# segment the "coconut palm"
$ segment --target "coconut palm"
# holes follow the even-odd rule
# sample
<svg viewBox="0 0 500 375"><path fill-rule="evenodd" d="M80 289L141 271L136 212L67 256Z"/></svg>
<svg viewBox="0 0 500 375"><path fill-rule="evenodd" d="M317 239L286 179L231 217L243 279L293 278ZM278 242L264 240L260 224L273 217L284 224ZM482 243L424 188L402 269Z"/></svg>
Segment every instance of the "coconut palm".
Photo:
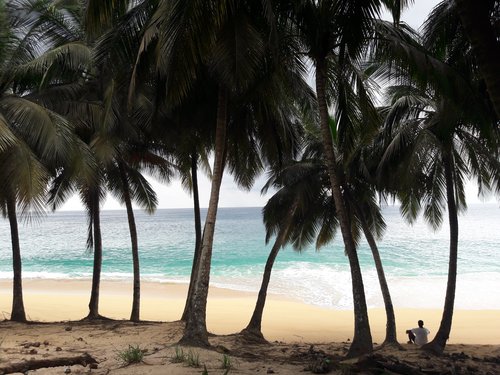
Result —
<svg viewBox="0 0 500 375"><path fill-rule="evenodd" d="M157 63L153 68L164 80L166 89L164 94L165 102L172 108L181 103L187 97L196 79L202 64L202 58L207 58L213 45L212 40L215 26L214 7L212 2L189 1L184 2L176 1L160 1L143 36L140 53L135 72L138 77L143 70L149 71L150 67L139 64L146 59L141 56L152 50L157 50L158 54ZM200 267L203 263L203 272L196 271L197 275L192 301L196 301L189 309L186 332L189 332L187 340L199 345L208 345L208 339L205 320L206 298L208 291L208 280L214 229L223 167L223 158L227 117L227 91L221 84L218 95L214 161L211 192L200 255ZM135 90L136 78L133 82L131 93Z"/></svg>
<svg viewBox="0 0 500 375"><path fill-rule="evenodd" d="M149 120L137 109L134 118L128 109L128 84L139 40L137 36L144 16L151 9L143 3L124 15L128 7L125 3L89 2L85 7L77 1L60 3L42 2L43 17L32 25L32 30L49 30L41 34L46 39L48 51L29 67L33 71L42 72L44 79L44 100L55 109L78 124L78 134L91 147L100 164L92 180L70 179L70 174L62 173L53 181L51 203L55 209L71 193L78 190L87 209L89 222L88 247L94 249L94 266L89 319L99 318L98 308L100 276L102 257L102 242L100 230L100 202L104 199L107 185L126 203L131 238L134 267L134 293L131 319L139 320L139 298L140 292L137 238L131 203L132 197L151 211L155 205L155 196L149 184L134 168L155 170L163 177L168 177L170 172L163 158L144 149L144 133L139 140L137 121ZM94 20L89 17L100 13L99 6L104 7L103 15L110 10L114 28L108 31L110 24L98 27L101 37L99 43L95 43L96 31L92 26ZM142 93L137 96L143 107L148 105L148 99ZM75 72L71 77L61 76L61 72ZM129 41L136 35L135 44ZM112 69L120 65L123 69ZM54 65L60 68L51 70Z"/></svg>
<svg viewBox="0 0 500 375"><path fill-rule="evenodd" d="M263 218L266 228L266 244L274 234L276 238L266 262L262 281L254 311L248 324L241 333L248 338L260 341L264 340L262 332L262 319L273 266L280 249L289 243L293 243L294 249L301 250L316 238L318 247L332 237L336 227L335 217L332 213L331 197L327 195L328 189L324 189L324 182L320 180L325 176L319 171L324 168L320 163L304 158L299 162L290 162L271 177L263 188L263 193L272 187L278 190L269 200L263 210ZM318 228L321 228L321 235L317 236Z"/></svg>
<svg viewBox="0 0 500 375"><path fill-rule="evenodd" d="M47 106L68 118L77 127L76 132L82 141L89 145L95 158L102 166L102 157L109 157L109 148L103 137L92 137L92 133L98 119L102 119L102 99L98 96L99 90L94 78L96 71L92 65L92 52L83 27L84 8L76 1L54 3L49 1L16 1L13 6L22 14L26 14L24 26L28 31L29 36L44 44L45 52L20 68L26 73L38 78L37 96ZM101 168L95 168L92 178L82 178L74 173L76 168L65 168L52 178L49 202L54 210L77 189L88 212L89 228L87 245L94 248L94 267L89 318L99 318L98 308L100 272L102 259L102 242L100 230L99 204L105 196L104 185L104 175Z"/></svg>
<svg viewBox="0 0 500 375"><path fill-rule="evenodd" d="M423 42L415 32L400 27L396 30L387 24L383 25L383 48L378 57L392 62L381 71L395 79L398 85L389 90L391 104L386 120L385 130L387 147L382 160L381 166L393 166L399 179L393 186L402 202L401 211L411 223L423 207L425 217L433 227L438 227L442 221L443 210L447 207L450 230L450 255L445 303L440 327L433 341L422 348L441 354L451 331L457 272L458 238L458 213L466 208L464 182L466 178L477 180L480 191L498 190L498 128L482 83L477 74L475 59L452 4L443 2L435 8L426 22ZM392 181L386 175L385 181Z"/></svg>
<svg viewBox="0 0 500 375"><path fill-rule="evenodd" d="M140 321L140 271L138 238L133 207L132 202L136 203L147 212L151 214L155 212L158 203L156 194L148 181L140 171L146 168L149 171L151 171L163 181L168 181L172 172L170 164L161 156L148 151L139 149L129 155L128 160L123 159L123 153L121 153L122 158L117 160L108 168L106 177L108 190L126 207L131 243L133 266L133 291L132 308L130 320L136 322Z"/></svg>
<svg viewBox="0 0 500 375"><path fill-rule="evenodd" d="M362 276L356 251L356 247L350 230L351 226L342 193L345 188L336 169L339 158L332 142L332 131L339 131L338 139L344 149L348 150L354 146L353 117L346 106L352 98L345 96L338 84L344 80L344 70L351 61L356 62L360 57L368 40L371 36L382 5L389 7L397 20L403 8L408 5L409 1L375 1L357 2L338 0L325 0L321 1L297 1L293 13L299 28L299 35L304 47L304 51L313 63L315 74L315 86L317 95L319 120L325 158L345 249L350 264L355 318L355 334L347 356L355 356L372 351L372 343ZM358 79L349 82L359 91L359 107L366 106L369 102ZM334 106L334 115L338 129L330 129L328 107Z"/></svg>
<svg viewBox="0 0 500 375"><path fill-rule="evenodd" d="M41 81L36 75L26 74L36 57L31 47L36 42L37 34L25 26L32 22L21 9L16 1L1 11L2 15L7 14L13 27L10 33L5 24L0 25L0 29L6 37L0 46L0 123L2 124L1 151L2 166L1 173L6 182L1 192L2 212L9 217L13 249L14 281L13 285L14 289L12 320L26 321L22 295L21 261L17 222L18 208L22 214L38 214L43 213L48 180L69 165L81 169L82 176L88 171L82 160L90 160L85 147L75 136L73 127L68 121L45 106L37 91ZM3 147L9 139L13 140L8 149Z"/></svg>
<svg viewBox="0 0 500 375"><path fill-rule="evenodd" d="M279 250L288 241L293 241L294 247L299 250L316 238L316 248L318 249L332 240L338 226L338 221L335 214L335 207L329 194L329 181L324 163L322 145L317 137L310 134L301 161L290 164L270 180L266 186L271 184L279 190L270 200L264 209L264 217L268 231L266 241L272 233L276 233L277 237L267 261L264 275L256 306L249 325L241 332L262 339L261 326L263 308L272 266ZM354 240L358 243L361 233L364 234L372 251L381 288L387 317L386 336L383 345L390 344L398 345L394 310L375 237L380 237L385 227L384 221L377 203L377 196L373 176L374 166L373 149L361 143L344 164L343 178L346 187L344 195L351 219L353 223L352 230ZM370 141L370 137L363 137L365 143Z"/></svg>
<svg viewBox="0 0 500 375"><path fill-rule="evenodd" d="M107 79L104 80L106 87L105 92L113 113L118 114L111 137L116 139L115 154L112 162L107 168L107 180L108 188L126 207L131 239L134 277L133 297L131 317L132 321L139 321L140 297L140 278L138 244L137 234L132 206L133 200L149 213L153 213L157 204L156 194L142 173L144 171L163 182L168 182L172 176L174 167L167 152L153 130L156 119L149 114L154 112L154 95L155 85L148 79L135 94L132 102L129 98L129 87L142 31L154 8L154 3L140 2L130 9L130 4L117 2L114 8L100 10L106 15L109 10L111 19L110 29L101 36L94 49L96 65L113 67ZM93 2L86 11L93 7L94 13L106 4ZM95 26L103 28L103 24Z"/></svg>
<svg viewBox="0 0 500 375"><path fill-rule="evenodd" d="M246 104L246 98L252 90L257 77L261 77L272 61L264 60L269 49L269 31L272 26L272 8L263 8L268 2L247 3L242 1L233 3L191 0L193 1L164 1L159 3L157 12L152 17L151 26L144 33L143 44L145 53L154 44L160 53L156 68L160 76L164 77L167 89L164 96L170 108L180 105L190 94L196 82L200 82L201 74L208 71L211 84L216 88L217 110L214 143L214 164L212 170L212 185L201 245L200 259L187 318L185 333L181 342L205 346L209 344L206 327L206 302L208 290L213 239L221 181L227 160L231 172L237 172L236 167L244 165L242 155L232 159L228 156L235 143L228 143L228 129L234 126L235 132L237 124L250 118L239 115ZM253 171L245 176L254 176L262 167L262 162L254 158L248 166ZM238 183L249 186L251 179L237 173L235 176ZM252 145L246 142L245 147Z"/></svg>
<svg viewBox="0 0 500 375"><path fill-rule="evenodd" d="M406 166L407 172L403 173L404 167L399 168L405 181L398 196L401 201L401 208L403 215L412 222L423 208L425 217L435 229L441 224L443 213L447 208L450 231L450 254L447 287L443 315L439 329L433 341L422 348L439 354L443 351L451 331L457 272L458 244L458 212L465 210L466 206L464 188L465 178L478 177L484 188L490 188L499 182L494 180L498 173L500 165L498 161L498 149L492 149L482 138L479 131L461 118L463 114L448 100L441 98L433 98L424 94L417 96L416 91L408 88L400 88L397 93L393 92L393 110L391 114L398 118L391 131L392 141L387 149L384 159L391 159L397 155ZM421 118L412 117L416 114Z"/></svg>
<svg viewBox="0 0 500 375"><path fill-rule="evenodd" d="M465 178L476 178L481 188L487 190L498 186L498 136L494 127L494 120L486 102L481 100L480 86L470 70L465 72L462 68L469 65L463 63L471 57L461 51L459 55L451 50L443 51L442 57L450 78L453 74L453 70L461 69L456 79L462 83L462 90L446 97L439 84L417 85L410 80L402 81L401 85L390 89L391 105L386 121L386 136L390 141L382 160L382 165L389 165L397 160L397 174L404 183L399 186L397 195L401 201L401 209L403 214L411 223L423 207L425 219L435 228L441 224L444 210L447 209L450 229L450 255L445 303L440 327L434 339L422 348L441 354L451 331L457 274L458 240L458 213L466 208L464 189ZM469 92L475 92L475 100L470 100ZM409 72L405 66L404 73Z"/></svg>
<svg viewBox="0 0 500 375"><path fill-rule="evenodd" d="M193 265L192 280L194 280L197 261L199 254L199 243L201 239L201 223L198 198L197 173L198 159L206 160L206 152L201 145L210 143L212 136L205 131L207 118L211 117L214 108L212 98L213 92L204 85L200 85L181 105L172 110L172 106L165 100L165 93L159 88L166 84L161 77L150 77L152 63L147 50L136 59L145 70L135 70L134 78L141 76L140 85L133 80L133 84L129 91L129 105L138 102L138 110L144 114L153 112L152 116L141 116L147 118L148 125L141 124L141 128L148 127L148 138L152 140L156 149L169 156L175 163L183 184L188 189L194 188L195 223L196 231L195 251ZM143 23L151 18L157 8L157 2L140 2L132 9L108 32L99 41L97 57L98 62L105 65L112 61L122 60L115 74L123 74L123 66L130 66L130 56L135 59L138 40L143 30ZM156 94L155 103L149 101L146 106L149 110L144 109L144 98L141 93L145 90ZM101 10L106 16L113 18L111 8ZM188 295L188 301L192 293L192 281ZM101 4L94 2L94 12ZM102 25L96 24L96 31ZM116 57L110 57L110 50ZM186 303L186 312L190 304ZM116 24L116 20L110 23Z"/></svg>
<svg viewBox="0 0 500 375"><path fill-rule="evenodd" d="M397 340L397 334L394 308L376 239L380 239L386 227L378 202L381 187L375 183L375 174L376 164L374 165L377 153L371 145L361 145L350 160L345 172L349 187L345 193L347 204L351 213L360 229L367 241L372 253L383 299L386 316L386 331L384 340L381 346L390 345L400 346Z"/></svg>
<svg viewBox="0 0 500 375"><path fill-rule="evenodd" d="M199 84L194 87L189 97L169 115L164 114L158 119L153 138L162 140L163 147L171 155L183 188L193 196L193 207L195 234L193 260L187 298L181 320L186 321L195 282L197 267L199 263L200 249L202 234L202 226L199 195L198 174L200 169L211 179L211 170L209 162L209 156L213 143L213 130L210 126L214 121L216 114L214 110L216 104L213 99L213 87L207 85L206 79L201 79ZM168 107L167 103L162 107Z"/></svg>

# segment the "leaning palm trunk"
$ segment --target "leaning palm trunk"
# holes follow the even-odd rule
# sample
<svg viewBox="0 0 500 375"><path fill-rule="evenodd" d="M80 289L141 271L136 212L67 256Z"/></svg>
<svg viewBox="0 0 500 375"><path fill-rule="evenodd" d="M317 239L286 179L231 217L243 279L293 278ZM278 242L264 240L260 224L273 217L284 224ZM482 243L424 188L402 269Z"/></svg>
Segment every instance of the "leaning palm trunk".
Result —
<svg viewBox="0 0 500 375"><path fill-rule="evenodd" d="M89 304L89 313L86 319L92 320L101 318L98 308L99 306L100 282L102 263L102 240L101 235L100 222L99 195L97 191L92 192L92 206L90 214L92 215L94 250L93 276L92 281L91 296Z"/></svg>
<svg viewBox="0 0 500 375"><path fill-rule="evenodd" d="M267 291L270 280L272 268L275 260L282 246L285 237L280 233L273 246L266 262L264 273L255 308L251 318L246 328L241 333L245 335L253 337L259 340L264 340L261 328L263 313L267 295Z"/></svg>
<svg viewBox="0 0 500 375"><path fill-rule="evenodd" d="M389 344L394 344L398 346L396 325L394 309L389 289L385 275L382 263L376 242L360 209L358 211L360 220L365 237L371 249L377 273L382 294L386 313L386 336L382 346Z"/></svg>
<svg viewBox="0 0 500 375"><path fill-rule="evenodd" d="M444 308L440 326L433 340L421 347L423 349L439 355L443 353L447 341L451 330L453 314L457 275L458 239L458 218L457 211L454 188L453 165L451 150L443 158L445 175L447 199L450 233L450 251L448 276Z"/></svg>
<svg viewBox="0 0 500 375"><path fill-rule="evenodd" d="M255 308L251 318L246 328L240 333L250 336L259 340L264 340L261 327L262 323L263 312L265 305L269 283L273 266L280 249L282 248L288 235L293 217L294 214L298 205L297 201L290 210L286 219L286 222L280 230L266 262L264 273Z"/></svg>
<svg viewBox="0 0 500 375"><path fill-rule="evenodd" d="M203 232L198 269L194 285L193 292L186 320L186 325L183 337L181 338L180 343L184 344L200 346L209 346L207 329L206 324L206 309L209 285L212 250L217 213L220 189L223 175L224 163L224 151L226 138L227 118L227 94L224 88L219 88L217 121L216 128L214 165L212 179L210 198Z"/></svg>
<svg viewBox="0 0 500 375"><path fill-rule="evenodd" d="M140 321L140 269L138 247L138 238L135 220L126 173L125 169L121 161L118 166L123 187L123 196L126 207L132 249L133 269L133 294L132 309L130 319L131 321L136 322Z"/></svg>
<svg viewBox="0 0 500 375"><path fill-rule="evenodd" d="M326 61L316 61L316 90L317 96L323 147L326 158L326 163L336 210L346 251L350 266L352 282L353 300L355 321L354 326L354 337L346 357L353 357L368 353L373 350L373 346L370 329L363 283L361 271L354 241L352 237L349 220L335 169L335 156L333 147L332 136L328 122L328 113L325 88L326 84L327 70Z"/></svg>
<svg viewBox="0 0 500 375"><path fill-rule="evenodd" d="M13 259L13 297L11 317L11 321L26 322L26 317L23 300L22 281L22 265L20 249L19 236L16 211L16 203L14 199L8 196L7 201L7 210L11 232L12 251Z"/></svg>
<svg viewBox="0 0 500 375"><path fill-rule="evenodd" d="M182 321L186 321L188 310L190 305L190 301L192 297L196 276L196 272L198 268L199 264L200 251L201 235L201 218L199 200L199 195L197 173L197 165L198 159L197 154L198 153L194 152L191 157L191 167L193 195L193 201L195 225L195 247L191 274L187 297L184 310L181 319Z"/></svg>

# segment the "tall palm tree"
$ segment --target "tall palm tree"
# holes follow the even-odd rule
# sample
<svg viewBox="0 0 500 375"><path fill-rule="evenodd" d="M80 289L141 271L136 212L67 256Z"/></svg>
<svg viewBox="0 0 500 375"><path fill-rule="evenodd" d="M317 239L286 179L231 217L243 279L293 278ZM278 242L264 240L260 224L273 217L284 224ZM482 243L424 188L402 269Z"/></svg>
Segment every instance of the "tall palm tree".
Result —
<svg viewBox="0 0 500 375"><path fill-rule="evenodd" d="M94 121L102 118L102 100L98 96L100 86L96 85L96 70L92 65L91 41L86 38L83 23L84 8L79 1L55 2L44 0L35 2L20 0L10 4L16 13L24 16L20 26L27 36L24 46L29 47L36 43L43 45L45 53L20 66L19 71L29 77L36 77L38 84L33 94L46 106L65 116L77 127L76 132L85 143L91 146L96 160L102 158L109 149L103 138L96 137L91 145L91 129L96 127ZM99 212L99 202L104 198L103 183L103 174L95 167L93 177L74 174L78 170L74 164L57 172L53 178L49 202L54 208L75 191L75 187L79 188L82 199L88 211L89 228L88 245L95 248L94 261L94 269L89 318L95 318L99 316L97 309L102 253ZM30 82L20 81L19 88L26 89Z"/></svg>
<svg viewBox="0 0 500 375"><path fill-rule="evenodd" d="M274 232L277 236L267 261L262 284L259 292L257 304L249 324L242 333L249 334L253 337L262 338L261 328L262 314L272 266L279 250L287 242L293 242L295 249L299 249L316 239L316 247L320 248L332 240L338 226L338 221L335 214L335 207L329 194L329 181L324 163L322 146L317 136L309 134L302 159L287 166L268 182L266 188L271 184L279 190L269 201L264 210L264 217L268 231L267 238ZM389 344L398 345L394 310L375 237L380 237L385 227L384 221L376 201L377 195L370 170L374 171L373 152L372 148L360 143L353 155L349 156L343 167L343 178L346 187L344 195L351 219L353 223L352 229L354 241L358 242L361 232L364 234L372 251L383 297L387 317L385 345ZM371 137L363 137L365 142L369 142ZM294 198L298 205L292 205Z"/></svg>
<svg viewBox="0 0 500 375"><path fill-rule="evenodd" d="M106 87L106 101L111 103L109 107L116 116L112 137L116 139L115 154L107 169L107 182L109 190L126 206L131 240L134 278L132 310L130 319L138 322L140 318L140 271L137 233L132 205L133 200L149 213L153 213L157 204L156 194L141 172L145 171L163 182L169 182L173 172L173 166L156 135L152 133L155 120L150 114L154 111L154 92L155 86L150 79L135 93L133 102L129 100L129 87L140 41L140 35L154 8L154 3L142 2L135 3L133 8L127 1L113 3L114 8L100 2L90 2L87 13L103 13L110 18L109 30L100 37L94 49L96 65L113 67L108 78L103 80ZM98 31L103 28L103 24L94 25Z"/></svg>
<svg viewBox="0 0 500 375"><path fill-rule="evenodd" d="M133 150L140 143L144 145L144 134L138 139L137 119L144 120L144 115L138 114L134 119L128 107L128 85L139 42L138 36L146 15L151 11L149 4L142 2L126 13L130 6L129 2L100 2L90 1L83 6L78 0L51 5L47 2L42 22L36 23L33 28L45 26L51 32L43 35L48 39L48 51L35 69L45 69L46 92L58 97L49 104L78 124L80 137L91 146L100 166L92 180L70 182L68 174L62 173L54 181L51 202L55 208L74 190L78 190L87 209L89 223L88 246L94 250L94 269L88 319L100 318L98 310L100 277L102 258L102 242L100 230L100 202L105 198L107 184L112 188L126 204L131 237L134 268L134 292L131 319L138 320L140 291L137 237L131 202L133 197L152 211L155 204L154 193L146 180L140 174L132 171L132 165L154 169L164 178L171 173L161 157L143 149L140 153ZM54 73L71 70L71 62L83 67L72 80L63 81L49 69L55 63L63 64L63 68ZM149 101L141 92L137 96L143 106ZM95 17L102 21L95 25ZM58 21L70 18L67 23ZM80 51L91 51L84 55ZM52 38L53 33L60 38ZM123 69L114 69L118 65Z"/></svg>
<svg viewBox="0 0 500 375"><path fill-rule="evenodd" d="M383 299L386 316L386 331L384 340L381 346L390 345L400 346L397 340L397 335L395 313L389 289L376 239L381 237L386 227L378 202L379 192L380 187L375 182L374 154L373 148L364 146L360 148L357 153L348 164L345 177L349 184L349 189L346 190L346 198L349 209L367 241L372 253Z"/></svg>
<svg viewBox="0 0 500 375"><path fill-rule="evenodd" d="M188 96L202 69L204 59L208 59L209 53L214 46L213 40L217 26L215 20L215 7L212 1L159 1L157 6L143 35L131 88L132 96L142 71L149 72L151 68L145 58L150 50L157 52L153 69L164 81L165 90L163 96L168 109L162 109L165 113L182 103ZM226 90L222 84L217 90L217 117L215 131L215 146L211 193L200 253L199 265L190 303L186 332L188 333L187 341L204 346L208 345L205 316L206 306L206 297L208 293L208 280L213 239L220 187L223 171L223 158L227 117L227 106L228 98ZM200 268L202 264L204 270L202 278Z"/></svg>
<svg viewBox="0 0 500 375"><path fill-rule="evenodd" d="M181 320L186 321L193 293L201 249L202 227L201 212L200 208L198 175L200 169L211 179L211 172L209 157L213 143L213 129L210 125L214 122L216 114L214 110L216 104L213 98L214 88L207 84L208 77L200 79L200 83L194 87L189 97L169 114L162 114L162 109L159 110L161 116L156 122L153 138L162 140L162 147L171 155L183 188L188 192L192 194L195 236L193 259L187 297ZM168 103L163 106L168 108Z"/></svg>
<svg viewBox="0 0 500 375"><path fill-rule="evenodd" d="M339 162L339 156L334 147L331 136L338 131L338 139L344 149L348 150L352 147L354 138L352 115L346 106L352 99L338 86L341 81L345 88L344 71L351 61L356 62L360 57L368 40L372 35L382 4L391 10L394 20L399 20L401 12L412 1L375 1L355 2L343 0L299 1L295 2L294 16L299 27L300 35L306 55L311 59L315 70L315 83L318 105L319 120L326 164L345 249L350 262L355 320L355 331L353 340L347 356L355 356L372 351L372 343L362 277L356 252L356 247L350 231L351 225L342 192L345 188L335 167ZM349 83L359 91L359 110L369 105L368 96L363 91L363 86L357 78ZM330 128L328 108L331 104L335 107L334 115L338 129Z"/></svg>
<svg viewBox="0 0 500 375"><path fill-rule="evenodd" d="M115 162L107 171L107 183L109 191L122 203L125 204L129 228L131 243L133 266L133 294L131 315L130 320L136 322L140 321L140 273L139 250L138 238L133 207L131 203L135 202L147 212L151 214L155 212L157 205L157 196L147 179L140 173L141 166L136 164L147 163L149 168L153 170L153 166L157 166L168 175L171 172L169 167L165 168L166 163L164 159L157 155L142 150L134 155L130 155L132 163L126 161L122 159ZM137 160L133 160L135 155Z"/></svg>
<svg viewBox="0 0 500 375"><path fill-rule="evenodd" d="M327 237L331 238L335 230L336 226L331 220L335 221L335 215L332 215L331 197L327 195L328 189L324 189L324 184L321 180L325 175L319 172L323 167L318 163L303 158L300 162L290 162L271 177L263 188L264 193L271 187L278 190L269 200L263 210L263 218L266 228L266 244L275 233L276 237L266 262L261 285L255 307L249 323L241 333L250 339L261 341L265 339L262 333L262 319L273 266L280 249L288 243L293 243L295 250L300 250L318 237L317 243L318 247L325 242ZM321 227L321 235L317 236L317 229Z"/></svg>
<svg viewBox="0 0 500 375"><path fill-rule="evenodd" d="M233 167L241 166L241 156L233 163L228 156L232 147L226 149L229 127L236 123L234 115L237 109L242 108L256 78L262 75L262 66L268 66L272 60L264 60L269 49L269 30L272 26L272 8L262 8L269 2L221 2L192 0L190 1L163 1L159 3L157 11L152 17L151 26L144 34L143 51L147 52L153 44L161 54L161 58L156 59L160 64L156 66L158 73L165 78L166 88L165 98L171 109L180 104L191 94L194 83L199 82L201 73L208 71L211 83L216 87L217 109L214 143L214 164L212 170L212 183L210 196L201 244L200 257L187 319L185 333L181 342L205 346L209 344L206 326L206 310L213 240L221 181L227 160L233 173L237 171ZM249 183L251 179L235 174L238 183L245 185ZM259 161L253 160L253 176L262 167Z"/></svg>
<svg viewBox="0 0 500 375"><path fill-rule="evenodd" d="M189 157L190 164L189 169L189 174L183 172L182 177L183 185L189 189L193 196L193 206L195 225L195 242L192 267L191 272L187 296L184 310L180 320L185 321L188 315L188 312L195 282L196 272L198 268L200 255L200 248L202 236L201 221L201 214L199 196L198 173L198 166L200 155L194 148ZM181 168L182 171L186 172L188 168Z"/></svg>
<svg viewBox="0 0 500 375"><path fill-rule="evenodd" d="M442 354L451 330L457 274L458 240L458 212L465 209L464 178L477 179L480 191L492 189L498 191L498 129L490 106L485 96L484 87L476 75L475 62L454 9L443 3L434 10L426 24L423 45L414 32L385 26L384 43L388 42L384 57L395 63L389 70L387 65L383 71L390 74L399 85L389 90L391 105L386 119L385 138L388 145L382 158L381 167L392 165L399 173L392 173L400 179L393 182L395 191L402 203L401 209L403 214L411 223L423 206L424 216L434 228L441 224L443 212L447 207L450 230L450 254L446 294L442 320L435 338L422 349ZM385 176L386 181L391 181L390 176Z"/></svg>
<svg viewBox="0 0 500 375"><path fill-rule="evenodd" d="M129 89L129 105L139 104L139 111L144 113L149 112L143 108L144 100L141 93L146 91L157 95L148 102L149 111L155 115L142 117L150 117L147 125L142 124L140 128L148 128L148 138L153 142L155 148L170 157L175 164L184 186L189 189L193 188L194 196L196 239L192 275L191 279L194 280L196 266L198 262L201 237L201 222L198 197L197 176L198 159L206 160L206 152L201 145L210 143L211 135L206 132L204 124L212 115L213 110L212 91L204 85L200 85L190 95L180 106L172 107L166 99L165 94L160 88L166 85L163 78L151 75L155 61L150 61L154 56L144 49L137 59L138 65L145 67L144 71L135 70L132 80L133 84ZM122 21L117 23L113 18L113 9L99 9L103 5L98 2L93 2L94 13L104 13L110 24L115 25L99 41L97 56L98 62L105 65L112 61L122 61L118 66L130 66L130 57L136 58L138 43L144 32L144 40L147 44L147 29L144 31L144 23L150 19L154 23L153 15L158 15L158 2L143 2L139 3L122 17ZM194 282L190 282L188 302L192 293ZM92 26L97 30L103 25L97 24ZM119 68L116 74L123 74L123 69ZM135 79L140 76L140 85ZM186 303L185 314L190 304Z"/></svg>
<svg viewBox="0 0 500 375"><path fill-rule="evenodd" d="M50 176L68 164L78 164L75 158L81 145L75 137L73 127L65 119L43 106L35 93L40 82L31 75L24 76L24 67L30 64L34 57L30 47L33 42L32 36L23 29L26 20L19 17L15 7L11 6L2 10L2 15L7 14L11 23L15 26L10 33L0 19L0 30L6 37L0 45L0 98L1 148L0 154L1 164L0 173L5 182L0 193L2 213L9 217L12 241L14 278L13 285L13 303L11 320L26 321L23 301L21 268L22 266L17 222L18 208L22 214L41 214L44 210L46 189ZM84 146L80 155L86 152ZM8 148L5 144L12 140Z"/></svg>
<svg viewBox="0 0 500 375"><path fill-rule="evenodd" d="M315 83L318 105L319 121L324 152L331 187L346 253L348 257L351 271L355 321L355 330L353 340L349 350L349 355L354 356L370 352L373 349L362 276L354 240L350 229L351 225L342 193L343 188L337 170L338 157L332 141L332 130L329 125L328 105L336 101L337 112L335 116L343 121L337 122L341 126L349 123L349 113L344 114L343 101L341 96L329 95L329 86L333 84L331 77L332 73L340 76L343 69L342 65L350 58L355 58L368 37L370 22L376 16L381 3L369 1L365 3L328 0L322 1L298 1L296 16L302 42L306 53L314 65L315 71ZM351 136L348 130L344 132L347 140Z"/></svg>
<svg viewBox="0 0 500 375"><path fill-rule="evenodd" d="M441 98L430 98L423 93L418 97L415 90L405 91L403 87L398 93L394 92L393 101L394 106L392 112L398 119L391 130L391 142L386 151L385 159L392 159L397 154L408 170L404 172L405 167L401 167L400 171L406 181L401 187L398 196L401 201L401 212L412 222L423 207L425 218L435 227L441 225L443 212L447 208L450 233L450 254L445 303L440 327L434 339L422 348L439 354L443 351L451 330L457 274L458 244L458 213L466 208L464 188L465 178L478 177L484 187L488 188L499 183L494 181L499 172L498 149L491 148L482 138L478 130L461 117L460 109L456 107L448 100ZM420 117L413 117L416 113Z"/></svg>

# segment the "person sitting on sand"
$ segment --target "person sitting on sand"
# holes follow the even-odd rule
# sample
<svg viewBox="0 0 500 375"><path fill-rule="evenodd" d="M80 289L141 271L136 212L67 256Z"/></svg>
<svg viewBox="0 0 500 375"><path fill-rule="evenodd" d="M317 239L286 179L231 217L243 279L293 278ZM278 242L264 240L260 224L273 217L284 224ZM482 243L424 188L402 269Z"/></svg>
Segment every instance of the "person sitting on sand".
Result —
<svg viewBox="0 0 500 375"><path fill-rule="evenodd" d="M414 343L420 346L426 344L428 341L428 335L430 332L428 329L423 327L424 323L421 319L418 322L418 328L414 328L406 331L408 335L409 339L408 344Z"/></svg>

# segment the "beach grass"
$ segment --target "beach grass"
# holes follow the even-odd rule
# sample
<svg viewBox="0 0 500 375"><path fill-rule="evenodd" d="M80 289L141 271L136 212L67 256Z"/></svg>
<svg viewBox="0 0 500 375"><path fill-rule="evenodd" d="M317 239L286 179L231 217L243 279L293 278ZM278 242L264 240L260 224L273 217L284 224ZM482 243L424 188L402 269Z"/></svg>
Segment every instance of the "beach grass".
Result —
<svg viewBox="0 0 500 375"><path fill-rule="evenodd" d="M142 362L144 357L144 353L143 349L141 349L139 345L129 345L128 348L118 352L118 357L122 362L124 365L128 365L136 363L140 363Z"/></svg>

